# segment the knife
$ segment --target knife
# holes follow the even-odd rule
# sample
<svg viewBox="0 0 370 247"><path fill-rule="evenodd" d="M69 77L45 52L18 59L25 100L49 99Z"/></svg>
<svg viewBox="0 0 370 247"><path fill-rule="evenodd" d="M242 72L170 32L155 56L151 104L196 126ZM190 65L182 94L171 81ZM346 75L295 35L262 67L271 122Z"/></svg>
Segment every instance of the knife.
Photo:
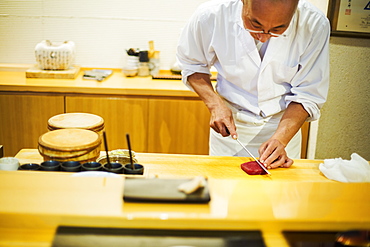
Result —
<svg viewBox="0 0 370 247"><path fill-rule="evenodd" d="M243 148L257 163L268 175L271 175L271 173L266 169L264 165L260 163L260 161L256 159L254 155L237 139L235 139Z"/></svg>

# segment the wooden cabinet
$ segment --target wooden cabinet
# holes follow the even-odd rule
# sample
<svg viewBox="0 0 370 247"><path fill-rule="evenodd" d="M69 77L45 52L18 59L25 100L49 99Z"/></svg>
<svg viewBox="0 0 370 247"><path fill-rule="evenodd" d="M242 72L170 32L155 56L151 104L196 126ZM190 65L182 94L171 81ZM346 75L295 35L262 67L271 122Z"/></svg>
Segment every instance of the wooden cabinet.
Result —
<svg viewBox="0 0 370 247"><path fill-rule="evenodd" d="M197 154L208 154L209 124L210 113L201 100L187 99L149 99L149 114L148 147L148 152L154 153Z"/></svg>
<svg viewBox="0 0 370 247"><path fill-rule="evenodd" d="M185 154L208 154L209 122L209 113L202 101L193 99L175 98L166 98L162 99L146 97L132 97L118 96L114 97L100 96L66 96L66 112L84 112L100 115L105 121L105 128L108 138L109 149L127 148L126 133L130 134L131 144L132 149L137 152L162 153Z"/></svg>
<svg viewBox="0 0 370 247"><path fill-rule="evenodd" d="M113 97L105 96L66 96L66 112L82 112L95 114L101 116L105 122L105 129L107 136L109 148L110 150L123 148L127 148L126 133L130 134L131 146L134 151L139 152L147 152L148 123L148 99L145 98L117 96Z"/></svg>
<svg viewBox="0 0 370 247"><path fill-rule="evenodd" d="M0 144L4 146L4 156L15 156L17 152L23 148L37 148L39 136L47 132L47 121L51 116L63 113L64 111L64 97L55 95L38 95L16 94L12 94L0 93Z"/></svg>
<svg viewBox="0 0 370 247"><path fill-rule="evenodd" d="M71 112L84 112L99 115L105 120L105 128L110 150L123 148L127 148L126 133L130 134L131 148L137 152L185 154L208 154L209 122L209 112L201 100L192 98L185 98L167 97L161 98L142 96L141 97L96 95L54 95L36 94L32 95L24 94L11 94L1 93L0 98L0 144L4 146L4 156L14 156L21 148L37 148L39 136L47 132L47 122L50 117L59 114Z"/></svg>

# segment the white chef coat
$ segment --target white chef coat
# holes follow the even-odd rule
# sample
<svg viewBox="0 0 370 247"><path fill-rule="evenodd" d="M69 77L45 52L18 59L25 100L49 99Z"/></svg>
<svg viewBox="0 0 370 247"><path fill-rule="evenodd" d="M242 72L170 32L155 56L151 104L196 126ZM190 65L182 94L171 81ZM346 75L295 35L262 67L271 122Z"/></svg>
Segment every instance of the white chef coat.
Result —
<svg viewBox="0 0 370 247"><path fill-rule="evenodd" d="M325 15L308 2L300 0L295 14L288 28L284 33L287 37L271 37L263 61L259 55L253 37L244 28L241 16L242 6L242 0L212 0L201 5L183 30L178 47L177 58L183 74L183 82L187 85L187 77L195 72L206 73L210 74L210 68L213 64L218 72L216 91L225 99L257 115L269 116L284 110L291 101L301 103L310 116L309 120L317 120L320 114L319 110L326 100L329 82L329 49L330 25Z"/></svg>
<svg viewBox="0 0 370 247"><path fill-rule="evenodd" d="M212 0L201 5L193 15L181 34L177 51L177 59L183 74L182 81L192 89L187 81L187 77L196 72L210 74L210 69L213 65L218 71L216 90L220 96L239 110L254 114L257 117L268 117L283 112L291 101L301 103L309 115L308 122L318 119L320 115L320 109L326 100L329 83L329 50L330 24L325 15L312 5L304 0L300 0L296 11L288 28L284 33L285 37L271 37L263 58L258 53L254 39L244 27L241 15L243 5L241 0Z"/></svg>
<svg viewBox="0 0 370 247"><path fill-rule="evenodd" d="M234 120L237 130L238 136L238 140L248 147L248 149L255 157L259 156L258 150L261 144L267 141L275 131L284 112L281 112L272 116L268 117L257 116L252 113L245 111L241 111L226 102L226 103L232 111ZM235 140L230 137L223 137L212 129L210 129L210 138L209 153L210 155L225 156L244 156L248 157L250 156ZM285 148L285 150L289 158L293 159L297 159L301 158L301 144L302 140L301 131L298 131Z"/></svg>

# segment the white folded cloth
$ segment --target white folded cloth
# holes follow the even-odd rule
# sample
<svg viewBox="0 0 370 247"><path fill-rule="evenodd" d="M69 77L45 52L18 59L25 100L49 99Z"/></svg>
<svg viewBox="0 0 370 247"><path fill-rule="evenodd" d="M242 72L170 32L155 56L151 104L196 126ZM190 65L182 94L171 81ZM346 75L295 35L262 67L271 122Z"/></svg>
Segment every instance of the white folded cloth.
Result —
<svg viewBox="0 0 370 247"><path fill-rule="evenodd" d="M183 192L186 194L190 194L201 188L205 187L207 182L206 183L206 178L202 176L198 176L187 182L183 183L178 186L178 190Z"/></svg>
<svg viewBox="0 0 370 247"><path fill-rule="evenodd" d="M370 182L370 166L369 162L356 153L351 154L351 160L344 160L341 158L329 159L323 160L325 161L318 166L320 170L327 178L341 182Z"/></svg>

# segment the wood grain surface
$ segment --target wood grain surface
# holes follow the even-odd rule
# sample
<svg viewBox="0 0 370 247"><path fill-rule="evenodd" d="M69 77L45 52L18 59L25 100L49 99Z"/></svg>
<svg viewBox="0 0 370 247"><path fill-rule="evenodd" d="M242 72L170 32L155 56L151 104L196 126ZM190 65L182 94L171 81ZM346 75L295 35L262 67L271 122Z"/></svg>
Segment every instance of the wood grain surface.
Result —
<svg viewBox="0 0 370 247"><path fill-rule="evenodd" d="M341 183L329 180L320 173L318 166L322 161L318 160L296 160L291 168L271 169L271 176L249 176L240 169L240 164L251 159L240 157L223 157L199 155L182 155L137 153L136 157L148 172L148 176L156 175L160 178L186 178L200 175L207 176L211 195L211 200L209 204L202 205L150 203L130 203L122 201L122 178L72 178L71 173L56 172L0 171L0 246L51 246L56 229L59 225L112 228L157 229L236 230L261 230L267 247L289 247L282 233L285 230L308 231L344 231L350 229L370 229L370 215L365 213L370 206L369 183ZM39 162L41 158L36 149L23 149L16 157L22 162ZM92 205L85 209L85 205Z"/></svg>
<svg viewBox="0 0 370 247"><path fill-rule="evenodd" d="M14 156L21 148L37 148L38 144L38 137L47 132L47 120L54 115L64 113L64 97L52 95L48 96L23 95L17 94L0 94L0 142L4 147L4 155L9 156Z"/></svg>
<svg viewBox="0 0 370 247"><path fill-rule="evenodd" d="M110 150L116 149L127 148L126 133L128 133L132 142L132 149L138 152L147 152L148 124L149 124L148 113L148 100L144 98L130 98L122 96L108 97L86 96L66 96L66 112L80 112L96 114L100 116L104 119L105 129Z"/></svg>
<svg viewBox="0 0 370 247"><path fill-rule="evenodd" d="M198 100L180 99L149 99L149 121L150 123L148 127L148 152L153 153L159 152L164 153L193 154L208 154L209 124L210 113L202 101Z"/></svg>

